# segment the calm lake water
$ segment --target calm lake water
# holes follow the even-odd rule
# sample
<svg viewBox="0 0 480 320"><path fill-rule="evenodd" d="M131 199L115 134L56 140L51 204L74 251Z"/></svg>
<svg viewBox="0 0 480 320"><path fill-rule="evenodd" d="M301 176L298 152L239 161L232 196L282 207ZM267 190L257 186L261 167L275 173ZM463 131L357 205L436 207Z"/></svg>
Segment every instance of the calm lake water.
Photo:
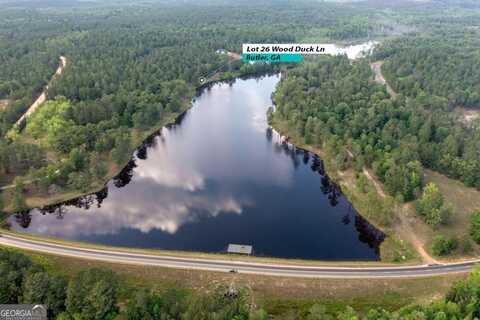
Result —
<svg viewBox="0 0 480 320"><path fill-rule="evenodd" d="M116 246L169 249L210 252L223 252L230 243L252 245L256 255L292 258L335 260L378 260L378 247L384 236L358 215L341 193L338 187L324 174L321 159L281 142L280 137L267 127L266 110L272 103L270 97L279 79L277 75L213 85L199 96L190 110L174 125L147 140L138 150L127 168L100 192L59 205L17 214L10 218L11 228L17 231Z"/></svg>

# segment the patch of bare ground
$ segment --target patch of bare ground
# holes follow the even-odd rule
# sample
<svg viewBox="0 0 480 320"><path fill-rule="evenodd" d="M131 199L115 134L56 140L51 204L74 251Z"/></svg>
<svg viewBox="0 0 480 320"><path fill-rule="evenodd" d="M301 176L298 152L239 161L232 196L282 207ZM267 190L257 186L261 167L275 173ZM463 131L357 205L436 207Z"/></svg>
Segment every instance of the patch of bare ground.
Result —
<svg viewBox="0 0 480 320"><path fill-rule="evenodd" d="M457 116L458 121L467 127L471 127L474 123L475 121L480 119L480 105L478 108L474 108L456 107L454 110Z"/></svg>
<svg viewBox="0 0 480 320"><path fill-rule="evenodd" d="M10 100L8 99L0 99L0 110L2 110L6 108L7 108L8 104L9 106Z"/></svg>
<svg viewBox="0 0 480 320"><path fill-rule="evenodd" d="M384 192L380 182L375 178L373 174L371 174L369 170L365 167L363 169L363 174L371 181L374 186L376 190L376 191L380 197L385 198L386 196L385 192Z"/></svg>
<svg viewBox="0 0 480 320"><path fill-rule="evenodd" d="M426 249L428 241L424 236L428 231L428 227L416 216L415 209L411 203L407 203L400 206L400 212L397 216L399 223L395 227L396 232L404 238L408 239L412 244L418 253L421 257L423 262L427 264L437 264L441 262L431 256ZM420 228L423 231L419 232Z"/></svg>
<svg viewBox="0 0 480 320"><path fill-rule="evenodd" d="M238 60L242 59L241 55L239 53L233 52L229 52L227 53L229 58L233 60Z"/></svg>

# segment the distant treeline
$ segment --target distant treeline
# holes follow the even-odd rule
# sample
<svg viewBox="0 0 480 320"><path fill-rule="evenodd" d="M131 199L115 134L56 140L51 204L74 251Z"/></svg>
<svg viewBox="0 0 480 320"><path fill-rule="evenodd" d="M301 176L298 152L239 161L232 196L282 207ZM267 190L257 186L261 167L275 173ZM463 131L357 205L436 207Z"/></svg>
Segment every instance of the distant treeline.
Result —
<svg viewBox="0 0 480 320"><path fill-rule="evenodd" d="M452 32L453 34L443 34L433 37L409 37L399 40L386 42L376 49L375 58L385 60L382 70L386 78L395 90L407 96L416 97L423 99L436 99L445 98L450 109L458 106L478 108L480 111L480 32L477 28L460 32Z"/></svg>
<svg viewBox="0 0 480 320"><path fill-rule="evenodd" d="M364 19L348 19L360 13L355 9L346 9L335 4L306 2L296 3L256 3L254 9L248 1L228 5L221 3L179 5L155 3L129 6L105 3L80 4L74 2L75 13L63 5L48 7L49 2L31 3L33 9L37 4L41 9L24 10L20 8L0 9L0 99L9 99L9 106L0 111L0 173L3 184L11 183L15 176L29 175L26 180L36 181L33 186L17 181L16 193L7 197L17 199L15 209L21 209L26 203L20 198L26 186L30 192L46 192L51 185L56 190L87 190L92 183L102 180L114 162L120 167L125 164L142 134L148 132L187 107L201 78L219 69L218 80L241 75L256 75L274 70L274 66L266 64L243 64L239 61L228 63L228 56L215 53L220 48L240 52L242 42L292 43L310 33L314 26L322 28L321 36L326 36L328 29L332 38L345 38L357 25L359 32L348 37L362 36L369 23ZM66 56L69 61L63 74L49 87L48 96L51 101L42 106L27 122L24 130L12 129L13 125L45 86L57 67L60 54ZM28 6L30 2L24 1L18 7ZM346 22L346 33L341 35ZM332 27L340 18L338 27Z"/></svg>

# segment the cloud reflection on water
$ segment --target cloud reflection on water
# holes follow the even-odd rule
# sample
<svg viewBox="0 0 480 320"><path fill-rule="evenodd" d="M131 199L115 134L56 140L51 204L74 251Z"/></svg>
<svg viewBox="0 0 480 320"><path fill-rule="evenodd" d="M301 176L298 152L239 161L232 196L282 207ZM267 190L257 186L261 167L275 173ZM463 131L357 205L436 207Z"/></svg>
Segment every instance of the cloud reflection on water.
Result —
<svg viewBox="0 0 480 320"><path fill-rule="evenodd" d="M123 228L133 228L145 233L158 229L173 235L183 224L193 221L200 215L206 215L214 217L222 213L242 214L242 205L230 195L222 193L214 194L207 196L185 190L181 192L177 189L163 188L159 190L153 179L150 182L144 181L129 193L127 200L123 193L113 190L108 197L109 201L102 203L100 208L96 207L97 200L96 196L91 196L93 204L88 209L67 205L68 214L60 215L66 207L56 207L53 213L45 216L29 226L29 231L35 233L46 234L57 237L76 238L80 236L114 234ZM30 213L35 216L41 212L37 209ZM60 216L63 221L59 223L54 220Z"/></svg>
<svg viewBox="0 0 480 320"><path fill-rule="evenodd" d="M205 90L179 124L163 128L160 136L153 136L146 140L127 167L100 192L59 205L17 214L9 219L14 230L76 240L81 240L112 245L218 252L229 243L253 243L258 253L283 257L339 259L343 258L374 259L378 256L378 246L384 236L358 216L342 195L339 188L326 177L321 159L281 141L278 134L267 128L266 111L271 102L270 95L279 79L275 75L258 80L239 80L233 87L228 84L215 85L211 90Z"/></svg>

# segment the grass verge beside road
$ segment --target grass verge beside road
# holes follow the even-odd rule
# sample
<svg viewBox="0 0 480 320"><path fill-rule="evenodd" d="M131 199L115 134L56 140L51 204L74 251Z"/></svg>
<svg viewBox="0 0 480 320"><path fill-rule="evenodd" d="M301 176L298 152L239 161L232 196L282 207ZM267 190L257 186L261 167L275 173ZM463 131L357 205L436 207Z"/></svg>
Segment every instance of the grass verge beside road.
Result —
<svg viewBox="0 0 480 320"><path fill-rule="evenodd" d="M90 249L103 250L107 251L114 250L117 252L123 252L136 254L159 255L163 256L191 258L232 261L241 261L253 263L261 263L274 264L291 265L337 267L380 267L399 266L395 263L372 261L323 261L292 259L286 259L271 257L250 256L221 253L209 253L182 251L146 249L119 247L112 247L89 243L76 241L70 241L62 239L43 236L37 236L29 234L24 234L1 229L0 232L5 235L9 235L27 240L37 241L48 244L53 244L76 247ZM414 261L410 261L404 266L411 265L415 265Z"/></svg>
<svg viewBox="0 0 480 320"><path fill-rule="evenodd" d="M87 268L104 268L109 269L117 273L125 284L125 288L122 295L126 300L130 298L132 292L140 287L161 291L170 288L186 289L198 294L210 291L220 285L228 285L232 284L239 288L245 288L249 294L253 303L264 308L272 315L283 315L294 310L304 313L314 302L323 304L332 311L343 309L347 304L359 311L365 311L371 308L380 307L389 310L394 310L411 303L427 303L443 298L453 282L465 278L467 274L458 274L445 276L409 279L312 279L271 277L267 276L181 270L157 267L151 267L117 264L44 254L33 253L26 251L34 260L41 263L50 271L70 277Z"/></svg>

